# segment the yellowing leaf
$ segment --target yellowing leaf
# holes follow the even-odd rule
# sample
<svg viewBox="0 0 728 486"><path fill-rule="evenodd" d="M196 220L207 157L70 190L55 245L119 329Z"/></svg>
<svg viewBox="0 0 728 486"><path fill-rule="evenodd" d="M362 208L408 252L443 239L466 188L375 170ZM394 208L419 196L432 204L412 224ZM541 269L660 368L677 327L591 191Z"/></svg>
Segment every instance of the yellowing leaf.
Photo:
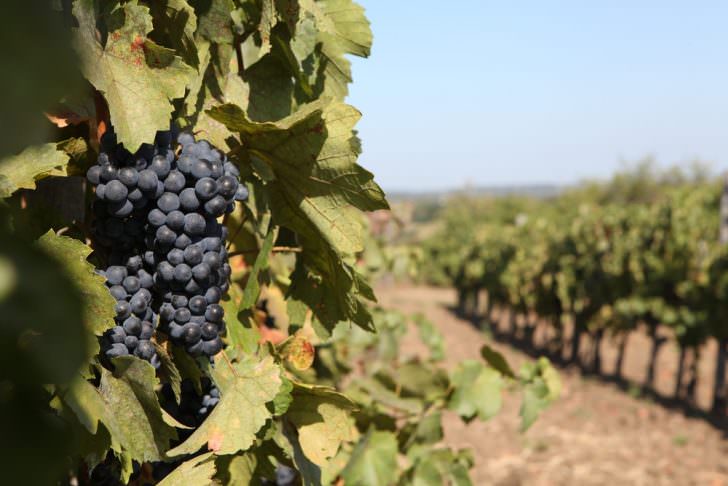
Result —
<svg viewBox="0 0 728 486"><path fill-rule="evenodd" d="M349 412L354 409L354 405L348 398L332 389L326 387L305 385L296 383L292 395L294 399L285 416L297 427L298 437L303 452L310 461L320 466L324 465L327 459L335 455L343 441L352 440L353 436L352 425Z"/></svg>
<svg viewBox="0 0 728 486"><path fill-rule="evenodd" d="M266 405L275 398L282 384L281 369L270 356L256 363L251 360L240 363L231 363L223 352L217 356L215 367L212 373L214 380L220 391L220 401L199 428L184 442L168 452L169 457L194 453L203 446L219 455L232 454L246 450L252 445L258 431L272 415Z"/></svg>
<svg viewBox="0 0 728 486"><path fill-rule="evenodd" d="M69 156L57 148L54 142L41 145L28 147L17 155L4 158L0 160L0 198L4 198L9 196L19 189L35 189L35 182L45 177L55 175L65 175L65 167L69 161Z"/></svg>
<svg viewBox="0 0 728 486"><path fill-rule="evenodd" d="M111 121L119 141L133 152L143 143L151 143L157 130L168 130L173 107L170 101L184 96L186 87L193 79L195 71L170 49L157 45L146 36L154 28L148 8L131 1L116 7L105 15L106 25L114 26L107 36L105 46L100 43L96 27L97 18L100 14L97 3L91 0L77 0L72 8L79 25L74 34L74 45L82 61L82 69L85 76L105 97L109 106Z"/></svg>
<svg viewBox="0 0 728 486"><path fill-rule="evenodd" d="M216 472L215 459L212 453L207 453L195 457L184 462L156 485L159 486L173 486L194 485L205 486L215 484L213 478Z"/></svg>

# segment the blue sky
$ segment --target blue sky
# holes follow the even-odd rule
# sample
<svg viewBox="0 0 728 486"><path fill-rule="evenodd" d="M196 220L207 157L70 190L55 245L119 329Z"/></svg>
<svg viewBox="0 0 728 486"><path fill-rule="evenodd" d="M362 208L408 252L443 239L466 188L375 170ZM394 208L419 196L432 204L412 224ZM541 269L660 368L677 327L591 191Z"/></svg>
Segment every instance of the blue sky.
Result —
<svg viewBox="0 0 728 486"><path fill-rule="evenodd" d="M483 185L539 183L571 183L586 178L607 177L626 162L653 154L662 165L680 164L698 157L712 163L713 170L728 170L728 1L615 0L605 1L505 1L359 0L367 10L375 36L371 58L353 61L354 82L348 100L364 113L358 127L365 148L360 163L372 171L385 190L424 190L457 188L466 184Z"/></svg>

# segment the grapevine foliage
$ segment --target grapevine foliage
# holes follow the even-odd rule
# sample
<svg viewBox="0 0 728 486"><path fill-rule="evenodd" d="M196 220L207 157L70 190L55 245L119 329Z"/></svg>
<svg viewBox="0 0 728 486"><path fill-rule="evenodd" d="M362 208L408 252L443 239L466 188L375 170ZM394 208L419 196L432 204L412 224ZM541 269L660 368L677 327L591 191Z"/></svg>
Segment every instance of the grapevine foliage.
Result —
<svg viewBox="0 0 728 486"><path fill-rule="evenodd" d="M14 75L28 86L0 84L14 99L2 108L3 119L12 121L0 148L0 414L3 474L7 484L247 484L251 482L378 484L444 481L467 485L468 453L439 447L441 411L449 407L467 420L488 418L500 408L501 387L510 380L526 387L526 423L555 396L556 380L543 362L521 377L502 374L499 360L468 361L450 375L439 365L445 349L432 324L416 321L433 353L429 360L401 360L396 348L406 328L405 318L376 309L365 266L356 265L366 245L363 212L388 208L383 192L357 160L362 147L354 129L360 113L344 102L352 75L347 55L369 56L372 37L363 9L351 0L118 0L75 0L47 3L10 1L10 37L15 41L37 31L31 42L11 46ZM366 353L372 367L352 375L350 357ZM46 62L28 62L42 55Z"/></svg>

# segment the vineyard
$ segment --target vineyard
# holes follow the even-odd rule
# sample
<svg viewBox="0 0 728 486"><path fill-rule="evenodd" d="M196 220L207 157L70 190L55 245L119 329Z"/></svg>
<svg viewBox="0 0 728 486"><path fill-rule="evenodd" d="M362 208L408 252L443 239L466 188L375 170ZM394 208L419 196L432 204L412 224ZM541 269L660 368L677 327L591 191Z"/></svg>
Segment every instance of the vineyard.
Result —
<svg viewBox="0 0 728 486"><path fill-rule="evenodd" d="M559 394L559 376L546 359L530 360L515 371L495 349L483 344L478 356L446 368L443 335L425 318L379 308L370 282L377 268L391 264L391 254L373 255L377 244L367 237L365 213L389 207L372 174L356 163L362 147L355 128L361 113L344 102L352 76L349 56L368 57L373 39L363 8L350 0L163 0L72 0L59 2L10 2L7 36L15 71L1 82L10 96L2 109L4 124L0 148L0 416L3 484L44 485L314 485L471 484L472 453L443 444L442 417L449 412L465 423L488 420L500 411L504 393L519 397L520 429L526 430ZM414 336L426 352L415 355L399 353L401 342Z"/></svg>
<svg viewBox="0 0 728 486"><path fill-rule="evenodd" d="M546 326L548 338L541 351L567 363L577 364L590 373L602 373L602 343L606 338L617 343L616 376L620 376L627 339L639 329L652 339L645 386L652 388L656 372L656 359L664 343L671 339L680 349L676 371L674 398L695 402L698 357L707 342L713 340L719 344L714 366L712 413L721 418L726 412L726 358L728 354L727 293L728 246L721 239L721 205L726 206L723 184L698 174L692 177L679 173L657 174L646 165L634 171L617 175L611 182L572 190L546 201L515 197L486 200L464 198L452 200L440 214L440 230L424 243L424 278L433 283L457 288L459 312L476 319L494 322L495 309L511 311L511 330L530 342L538 326Z"/></svg>

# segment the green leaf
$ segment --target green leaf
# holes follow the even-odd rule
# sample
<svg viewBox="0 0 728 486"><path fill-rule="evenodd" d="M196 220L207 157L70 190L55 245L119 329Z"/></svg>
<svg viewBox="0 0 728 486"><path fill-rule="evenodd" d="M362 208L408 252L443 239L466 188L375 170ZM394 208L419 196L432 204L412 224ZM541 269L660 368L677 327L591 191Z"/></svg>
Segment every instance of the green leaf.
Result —
<svg viewBox="0 0 728 486"><path fill-rule="evenodd" d="M83 321L86 328L90 333L100 336L107 330L114 326L115 313L114 308L116 303L105 284L105 279L95 273L94 266L86 260L91 252L91 248L79 241L69 237L57 235L51 229L38 240L39 247L61 263L82 293L84 312Z"/></svg>
<svg viewBox="0 0 728 486"><path fill-rule="evenodd" d="M227 486L246 485L253 484L258 463L256 455L251 453L245 453L232 456L221 456L217 458L216 462L218 473L217 479L223 485Z"/></svg>
<svg viewBox="0 0 728 486"><path fill-rule="evenodd" d="M369 23L361 6L351 0L328 0L324 2L317 2L313 0L302 0L300 4L303 11L313 16L316 22L317 40L321 45L320 54L320 60L323 77L321 84L316 94L321 97L328 96L343 100L348 93L348 84L352 80L350 63L344 55L351 54L362 57L369 57L372 41L372 35Z"/></svg>
<svg viewBox="0 0 728 486"><path fill-rule="evenodd" d="M334 456L342 442L352 440L353 434L349 412L355 408L353 403L345 396L328 387L314 386L295 383L292 394L293 400L285 416L297 427L299 441L303 452L308 459L319 466L323 466L327 459Z"/></svg>
<svg viewBox="0 0 728 486"><path fill-rule="evenodd" d="M420 338L430 351L430 359L437 361L443 360L445 356L445 349L443 336L435 326L434 324L421 315L417 315L413 321L419 331Z"/></svg>
<svg viewBox="0 0 728 486"><path fill-rule="evenodd" d="M257 123L250 121L239 107L228 104L209 110L210 116L239 134L248 158L258 160L270 167L276 179L266 185L276 223L294 230L304 250L299 257L290 292L293 298L303 301L313 310L325 333L340 321L351 321L365 328L371 328L371 317L359 299L359 295L371 299L371 289L353 268L354 255L363 249L362 226L359 217L360 212L388 208L383 192L373 181L371 174L355 163L359 148L352 130L360 115L355 109L341 103L314 102L290 116L275 123Z"/></svg>
<svg viewBox="0 0 728 486"><path fill-rule="evenodd" d="M84 379L77 377L62 395L62 400L75 414L78 420L90 433L96 435L99 423L103 424L108 423L112 420L109 416L109 410L106 403L97 388Z"/></svg>
<svg viewBox="0 0 728 486"><path fill-rule="evenodd" d="M229 44L233 42L232 25L232 19L231 14L234 8L233 0L209 0L205 1L197 0L192 0L194 5L199 19L198 24L198 33L208 40L212 42L224 44Z"/></svg>
<svg viewBox="0 0 728 486"><path fill-rule="evenodd" d="M482 420L486 420L492 417L500 410L502 403L501 391L503 384L501 376L498 372L478 361L466 360L461 363L453 373L451 380L454 390L448 405L450 409L456 412L465 420L472 420L476 415Z"/></svg>
<svg viewBox="0 0 728 486"><path fill-rule="evenodd" d="M510 378L515 378L515 374L506 360L501 353L486 344L481 349L481 355L489 365L501 373L501 374Z"/></svg>
<svg viewBox="0 0 728 486"><path fill-rule="evenodd" d="M195 40L195 33L197 26L197 17L193 8L184 0L158 0L149 4L152 16L155 20L155 28L154 33L162 36L166 44L172 46L176 51L181 53L185 62L191 66L198 67L199 63L198 50Z"/></svg>
<svg viewBox="0 0 728 486"><path fill-rule="evenodd" d="M286 424L284 424L283 433L288 443L285 449L292 460L301 477L302 486L317 486L323 484L322 479L322 468L308 458L304 452L298 437L294 429Z"/></svg>
<svg viewBox="0 0 728 486"><path fill-rule="evenodd" d="M72 379L89 355L88 351L92 343L91 337L84 328L84 320L88 312L81 286L74 282L75 274L41 247L22 240L16 235L9 234L0 226L0 338L0 364L7 379L40 383L65 383ZM86 253L77 252L67 256L71 261L76 257L84 258ZM101 278L100 286L108 294ZM88 283L84 278L82 285ZM113 314L113 302L110 309Z"/></svg>
<svg viewBox="0 0 728 486"><path fill-rule="evenodd" d="M249 449L255 439L255 435L272 415L266 405L275 398L282 384L281 369L270 356L256 363L251 359L238 363L231 363L223 352L216 357L216 363L212 375L221 395L220 401L199 428L184 442L167 453L170 457L194 453L204 446L219 455L231 454Z"/></svg>
<svg viewBox="0 0 728 486"><path fill-rule="evenodd" d="M155 371L151 364L135 357L126 356L113 359L114 373L102 368L99 392L110 412L103 423L110 432L112 439L112 448L116 451L140 462L163 460L171 442L177 438L175 430L165 422L155 391L158 382L155 376Z"/></svg>
<svg viewBox="0 0 728 486"><path fill-rule="evenodd" d="M136 151L142 143L151 143L156 132L160 130L168 130L173 108L171 100L184 96L186 86L194 79L195 71L170 49L158 45L147 37L153 27L149 9L133 1L118 5L104 17L109 30L105 45L100 44L96 26L97 20L101 15L100 8L94 0L77 0L72 9L79 26L74 32L74 45L81 59L83 73L94 86L103 93L109 106L111 121L119 141L132 152Z"/></svg>
<svg viewBox="0 0 728 486"><path fill-rule="evenodd" d="M440 369L430 367L416 359L403 364L393 371L393 377L404 396L412 396L421 397L428 402L432 402L446 396L449 384L449 380L445 371Z"/></svg>
<svg viewBox="0 0 728 486"><path fill-rule="evenodd" d="M294 401L291 393L293 389L293 382L284 376L282 378L282 386L273 401L273 412L275 416L283 415L289 408L291 403Z"/></svg>
<svg viewBox="0 0 728 486"><path fill-rule="evenodd" d="M389 432L370 429L353 450L350 461L342 472L342 476L347 486L390 486L396 483L398 474L397 469L397 461L398 447L396 438L393 433Z"/></svg>
<svg viewBox="0 0 728 486"><path fill-rule="evenodd" d="M243 312L238 311L242 293L237 285L233 285L226 296L224 296L220 303L224 310L227 327L227 336L229 343L232 347L237 348L246 353L253 353L258 349L258 345L261 336L254 321L250 310Z"/></svg>
<svg viewBox="0 0 728 486"><path fill-rule="evenodd" d="M180 403L181 397L181 387L182 377L178 368L169 353L166 347L155 341L153 343L155 347L157 354L160 359L160 376L162 377L163 381L169 384L177 403Z"/></svg>
<svg viewBox="0 0 728 486"><path fill-rule="evenodd" d="M66 175L65 168L69 161L69 156L58 148L54 142L41 145L28 147L17 155L4 158L0 161L0 198L4 198L9 196L19 189L35 189L35 182L42 178L55 175L59 176Z"/></svg>
<svg viewBox="0 0 728 486"><path fill-rule="evenodd" d="M561 382L559 374L544 356L534 363L526 363L522 366L521 373L523 389L523 396L520 414L522 419L521 430L525 431L534 423L541 411L545 409L555 400L559 397L561 389Z"/></svg>
<svg viewBox="0 0 728 486"><path fill-rule="evenodd" d="M260 293L260 286L258 280L258 274L268 266L268 259L274 242L275 232L270 230L267 235L262 244L254 264L248 276L248 280L246 285L240 305L239 311L245 310L253 307L257 301Z"/></svg>
<svg viewBox="0 0 728 486"><path fill-rule="evenodd" d="M215 484L213 478L216 472L215 459L212 453L207 453L195 457L184 462L156 485L161 486L175 486L198 485L202 486Z"/></svg>
<svg viewBox="0 0 728 486"><path fill-rule="evenodd" d="M413 486L439 486L445 484L456 486L472 486L468 471L472 464L466 454L462 452L455 452L449 449L434 449L428 451L423 455L418 457L410 481Z"/></svg>

